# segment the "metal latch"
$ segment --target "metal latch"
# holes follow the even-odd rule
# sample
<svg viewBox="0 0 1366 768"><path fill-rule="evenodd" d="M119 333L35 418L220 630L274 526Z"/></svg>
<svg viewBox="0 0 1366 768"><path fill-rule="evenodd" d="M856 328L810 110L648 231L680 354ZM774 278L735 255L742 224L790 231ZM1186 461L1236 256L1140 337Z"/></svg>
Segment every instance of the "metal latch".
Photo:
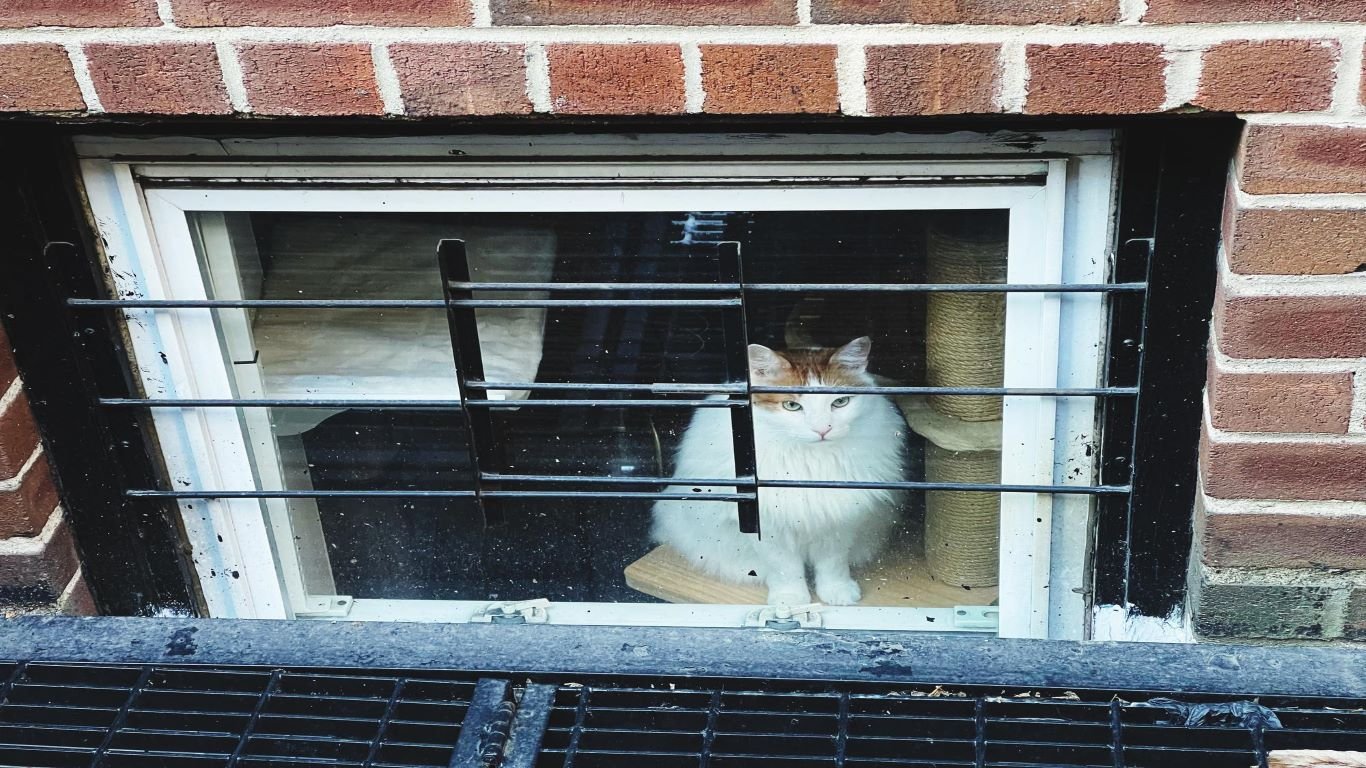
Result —
<svg viewBox="0 0 1366 768"><path fill-rule="evenodd" d="M998 629L1000 608L996 606L955 606L953 610L953 623L955 628L962 629L974 629L993 630Z"/></svg>
<svg viewBox="0 0 1366 768"><path fill-rule="evenodd" d="M549 619L548 612L550 601L544 598L512 602L492 603L486 606L483 611L477 613L469 620L473 622L503 624L547 623Z"/></svg>
<svg viewBox="0 0 1366 768"><path fill-rule="evenodd" d="M338 595L334 596L322 595L312 595L305 598L303 609L294 611L295 618L343 618L348 616L354 601L350 595Z"/></svg>
<svg viewBox="0 0 1366 768"><path fill-rule="evenodd" d="M822 626L820 611L826 606L816 603L796 606L780 605L763 607L747 614L743 626L748 627L759 627L782 631L788 631L803 628L818 628Z"/></svg>

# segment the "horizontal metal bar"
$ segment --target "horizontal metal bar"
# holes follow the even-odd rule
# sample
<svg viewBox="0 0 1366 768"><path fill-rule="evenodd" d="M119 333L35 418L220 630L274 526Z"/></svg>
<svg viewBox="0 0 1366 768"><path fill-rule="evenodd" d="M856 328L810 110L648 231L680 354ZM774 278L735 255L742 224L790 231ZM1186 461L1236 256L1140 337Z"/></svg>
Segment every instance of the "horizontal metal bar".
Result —
<svg viewBox="0 0 1366 768"><path fill-rule="evenodd" d="M874 387L798 386L780 386L752 385L749 392L757 394L779 393L802 394L864 394L887 395L950 395L979 396L1037 396L1041 397L1058 396L1130 396L1138 394L1138 387L1070 388L969 387L894 386Z"/></svg>
<svg viewBox="0 0 1366 768"><path fill-rule="evenodd" d="M596 407L619 408L671 407L717 408L739 408L748 406L748 402L744 400L712 399L699 400L629 399L563 399L531 400L478 400L465 400L465 405L476 407L507 408L535 407L549 408Z"/></svg>
<svg viewBox="0 0 1366 768"><path fill-rule="evenodd" d="M128 489L124 496L131 498L194 499L265 499L288 498L475 498L476 494L473 490L222 490L215 491L185 490ZM569 499L575 498L598 499L686 500L697 499L720 502L750 501L756 498L754 493L727 493L721 494L668 492L590 491L542 491L482 490L481 497Z"/></svg>
<svg viewBox="0 0 1366 768"><path fill-rule="evenodd" d="M748 476L736 478L608 477L587 477L580 475L509 475L484 472L481 476L485 480L505 482L539 483L644 485L649 484L687 486L731 486L739 488L816 488L839 489L933 490L954 491L1053 493L1079 495L1097 495L1128 494L1131 486L1072 486L1038 485L986 484L916 481L886 482L796 480L765 479ZM575 491L563 491L564 496L573 495Z"/></svg>
<svg viewBox="0 0 1366 768"><path fill-rule="evenodd" d="M752 501L756 499L755 493L715 493L651 492L598 491L532 491L484 490L481 495L486 498L492 497L515 498L544 498L560 500L581 499L629 499L652 500L699 500L722 502Z"/></svg>
<svg viewBox="0 0 1366 768"><path fill-rule="evenodd" d="M371 497L376 498L475 498L474 490L321 490L317 489L263 490L185 490L127 489L124 495L131 498L217 499L323 498Z"/></svg>
<svg viewBox="0 0 1366 768"><path fill-rule="evenodd" d="M927 482L908 481L902 482L828 481L804 480L761 480L754 482L747 480L726 480L725 485L740 488L813 488L817 489L955 491L990 493L1030 493L1072 495L1123 495L1131 492L1131 486L1077 486ZM129 489L124 494L131 498L215 499L326 498L475 498L474 490L217 490L179 490ZM756 498L753 493L701 493L551 490L541 491L483 490L483 497L572 499L576 498L729 501L747 501ZM705 486L711 483L667 479L660 484Z"/></svg>
<svg viewBox="0 0 1366 768"><path fill-rule="evenodd" d="M611 308L626 307L717 307L740 306L744 302L740 297L717 299L459 299L450 301L451 306L478 308L580 308L603 307Z"/></svg>
<svg viewBox="0 0 1366 768"><path fill-rule="evenodd" d="M759 488L815 488L889 490L956 491L996 493L1031 493L1073 495L1123 495L1131 493L1132 486L1071 486L1015 484L986 484L912 481L896 482L790 480L761 480L756 483ZM737 487L743 487L747 484L736 482Z"/></svg>
<svg viewBox="0 0 1366 768"><path fill-rule="evenodd" d="M916 283L744 283L678 283L656 282L645 283L539 282L500 282L494 283L460 282L451 284L452 288L467 290L506 291L634 291L735 293L742 291L781 292L1138 292L1146 289L1146 283L1138 282L1102 284Z"/></svg>
<svg viewBox="0 0 1366 768"><path fill-rule="evenodd" d="M458 410L463 407L458 399L446 400L371 400L349 399L269 399L265 398L223 399L113 398L102 398L97 401L100 406L121 407L154 407L177 408L226 407L275 407L369 409L445 409Z"/></svg>
<svg viewBox="0 0 1366 768"><path fill-rule="evenodd" d="M251 299L236 300L216 299L95 299L69 298L66 303L73 308L176 309L206 308L349 309L423 309L446 308L446 302L439 299ZM1105 293L1138 292L1146 290L1146 282L1105 284L924 284L746 283L744 289L751 292L912 292L935 293ZM738 306L742 301L739 297L720 299L476 299L452 301L452 305L478 308L559 307L705 306ZM613 290L599 286L591 290ZM520 285L518 290L534 290Z"/></svg>
<svg viewBox="0 0 1366 768"><path fill-rule="evenodd" d="M590 383L580 382L566 383L544 382L493 382L474 380L466 380L466 388L478 390L583 391L624 391L656 393L707 393L730 394L744 393L746 388L744 383L727 384L653 383L642 384L626 383Z"/></svg>
<svg viewBox="0 0 1366 768"><path fill-rule="evenodd" d="M628 283L598 282L453 282L449 284L452 289L461 290L494 291L638 291L646 292L657 291L698 292L723 293L738 293L743 287L738 283L686 283L652 282Z"/></svg>
<svg viewBox="0 0 1366 768"><path fill-rule="evenodd" d="M446 301L439 299L420 300L390 299L259 299L245 300L208 299L196 300L174 299L124 299L114 300L67 298L67 305L78 309L83 307L106 308L190 309L199 308L219 309L250 308L267 309L271 308L292 309L446 309Z"/></svg>
<svg viewBox="0 0 1366 768"><path fill-rule="evenodd" d="M1143 282L1096 284L1060 284L958 283L908 283L896 284L874 283L853 284L831 283L754 283L746 282L744 287L747 292L902 292L925 293L1106 293L1141 292L1147 290L1147 284Z"/></svg>
<svg viewBox="0 0 1366 768"><path fill-rule="evenodd" d="M100 398L97 404L109 407L192 408L241 407L373 409L377 410L436 409L459 410L463 407L460 400L387 400L332 398L252 398L230 399ZM1139 394L1136 387L1038 389L1030 388L914 387L801 387L753 386L752 393L906 395L1015 396L1063 397L1076 396L1131 396ZM563 399L513 400L475 399L466 401L466 405L485 407L713 407L729 408L744 406L743 401L715 399L695 400L631 399ZM517 383L466 382L470 388L479 390L568 389L578 391L636 391L685 394L703 392L741 394L745 385L684 386L676 390L648 385L607 385L529 386Z"/></svg>
<svg viewBox="0 0 1366 768"><path fill-rule="evenodd" d="M579 484L660 485L698 486L721 486L752 485L756 482L753 476L738 478L675 478L655 476L628 477L614 476L548 475L505 474L485 472L480 474L483 480L494 482L523 483L556 483Z"/></svg>

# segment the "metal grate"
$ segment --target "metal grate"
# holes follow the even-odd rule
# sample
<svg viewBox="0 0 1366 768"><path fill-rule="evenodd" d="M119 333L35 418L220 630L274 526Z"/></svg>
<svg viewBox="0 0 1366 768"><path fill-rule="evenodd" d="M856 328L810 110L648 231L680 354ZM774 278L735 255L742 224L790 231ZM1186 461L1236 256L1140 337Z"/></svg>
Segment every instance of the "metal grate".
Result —
<svg viewBox="0 0 1366 768"><path fill-rule="evenodd" d="M1264 766L1268 749L1366 749L1366 702L1359 700L1274 699L1261 702L1278 716L1282 728L1246 727L1235 723L1192 727L1176 721L1169 709L1147 703L1152 694L1130 692L969 690L836 690L664 688L596 688L573 685L559 688L537 766L543 768L621 768L648 765L653 768L871 766L951 765L972 766L1140 766L1197 764L1205 768ZM1232 697L1193 696L1182 701L1216 703L1233 701Z"/></svg>
<svg viewBox="0 0 1366 768"><path fill-rule="evenodd" d="M405 768L416 766L489 766L553 768L653 768L871 766L1139 766L1199 764L1203 768L1266 765L1266 751L1281 749L1366 749L1366 699L1264 697L1258 704L1227 695L1161 694L1183 703L1216 705L1210 725L1190 726L1156 692L961 688L896 684L693 680L686 687L660 678L559 678L551 684L519 678L485 678L445 671L267 669L247 667L6 663L0 714L0 766L183 768L302 765ZM1217 717L1218 704L1237 703L1264 718Z"/></svg>
<svg viewBox="0 0 1366 768"><path fill-rule="evenodd" d="M474 688L474 682L273 670L74 665L33 663L8 666L3 702L0 706L0 765L41 767L98 766L105 768L188 768L311 765L405 768L448 765Z"/></svg>

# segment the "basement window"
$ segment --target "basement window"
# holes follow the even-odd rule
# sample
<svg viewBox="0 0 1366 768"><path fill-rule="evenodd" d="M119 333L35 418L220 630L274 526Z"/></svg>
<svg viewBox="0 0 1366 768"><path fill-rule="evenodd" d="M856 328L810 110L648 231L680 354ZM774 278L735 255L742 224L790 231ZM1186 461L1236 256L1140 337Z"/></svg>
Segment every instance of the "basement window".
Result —
<svg viewBox="0 0 1366 768"><path fill-rule="evenodd" d="M83 183L102 242L110 295L72 301L77 313L105 313L123 325L137 397L99 399L108 412L139 413L164 475L159 486L124 489L135 504L172 504L182 523L205 612L215 617L827 628L985 632L1017 637L1081 637L1097 500L1126 496L1127 484L1102 480L1104 404L1136 396L1137 387L1110 382L1117 337L1138 338L1143 282L1119 280L1113 264L1114 137L1101 131L1057 133L1024 150L982 135L813 138L772 136L406 140L82 140Z"/></svg>

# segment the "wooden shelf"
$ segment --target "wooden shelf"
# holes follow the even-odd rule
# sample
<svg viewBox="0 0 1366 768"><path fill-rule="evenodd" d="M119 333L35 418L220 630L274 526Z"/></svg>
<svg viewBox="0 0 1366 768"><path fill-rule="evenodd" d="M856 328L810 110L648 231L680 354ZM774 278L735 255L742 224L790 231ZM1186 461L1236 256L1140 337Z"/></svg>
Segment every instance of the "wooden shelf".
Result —
<svg viewBox="0 0 1366 768"><path fill-rule="evenodd" d="M901 547L885 554L878 563L865 567L856 574L862 586L864 596L859 605L868 606L925 608L993 604L998 598L998 588L965 588L936 581L930 575L919 553ZM674 603L731 604L765 604L766 587L737 585L714 579L689 566L680 555L667 546L660 546L626 567L624 573L627 585L645 594Z"/></svg>

